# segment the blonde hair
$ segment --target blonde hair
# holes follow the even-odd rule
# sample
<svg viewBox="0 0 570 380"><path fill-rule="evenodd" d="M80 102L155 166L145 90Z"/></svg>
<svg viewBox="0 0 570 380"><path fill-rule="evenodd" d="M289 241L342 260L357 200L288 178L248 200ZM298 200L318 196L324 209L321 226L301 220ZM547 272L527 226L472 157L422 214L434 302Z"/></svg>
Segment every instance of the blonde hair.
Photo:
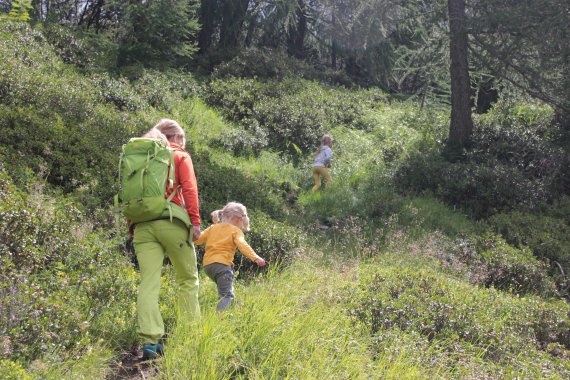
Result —
<svg viewBox="0 0 570 380"><path fill-rule="evenodd" d="M146 138L158 140L164 144L165 145L169 145L167 137L160 131L154 127L153 127L141 137Z"/></svg>
<svg viewBox="0 0 570 380"><path fill-rule="evenodd" d="M211 213L211 217L214 224L217 224L222 222L222 210L216 210Z"/></svg>
<svg viewBox="0 0 570 380"><path fill-rule="evenodd" d="M318 155L322 148L326 145L330 147L331 144L332 146L332 140L333 142L332 136L328 134L326 134L322 136L320 140L321 141L321 145L320 146L314 154L315 158Z"/></svg>
<svg viewBox="0 0 570 380"><path fill-rule="evenodd" d="M172 141L179 135L185 136L185 133L181 126L174 120L170 119L160 119L158 123L154 127L159 131L164 134L169 141Z"/></svg>
<svg viewBox="0 0 570 380"><path fill-rule="evenodd" d="M321 137L321 147L325 145L331 146L333 140L331 136L327 134L326 134Z"/></svg>
<svg viewBox="0 0 570 380"><path fill-rule="evenodd" d="M230 202L225 205L223 209L220 210L216 210L211 213L212 220L215 224L220 223L223 221L230 221L235 218L241 218L243 222L243 225L246 230L250 229L249 219L247 213L247 209L243 204L235 202Z"/></svg>

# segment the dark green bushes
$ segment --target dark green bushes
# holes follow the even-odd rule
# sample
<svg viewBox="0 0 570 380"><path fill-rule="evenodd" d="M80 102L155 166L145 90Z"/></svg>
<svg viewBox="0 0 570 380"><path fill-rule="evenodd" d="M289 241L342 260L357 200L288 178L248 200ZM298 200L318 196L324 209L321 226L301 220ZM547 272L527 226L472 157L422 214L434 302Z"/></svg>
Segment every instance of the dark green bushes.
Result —
<svg viewBox="0 0 570 380"><path fill-rule="evenodd" d="M263 78L281 80L288 78L300 78L317 81L323 83L351 86L352 82L348 76L344 73L339 71L334 71L326 67L321 67L317 68L310 65L303 61L291 57L282 51L269 49L257 48L251 48L242 51L231 60L220 64L215 67L213 74L214 78L242 77L253 78Z"/></svg>
<svg viewBox="0 0 570 380"><path fill-rule="evenodd" d="M502 239L490 234L479 238L476 244L477 250L481 256L486 267L486 275L483 281L484 285L489 286L519 294L533 293L548 296L556 295L556 290L554 282L552 278L548 276L548 264L538 259L525 247L518 249L508 244Z"/></svg>
<svg viewBox="0 0 570 380"><path fill-rule="evenodd" d="M288 265L294 261L300 254L303 241L301 233L293 227L281 222L273 220L262 213L256 212L250 214L252 222L252 230L246 234L246 239L257 254L265 259L267 264L266 268L262 269L242 255L236 255L235 262L236 268L240 273L248 275L271 267Z"/></svg>
<svg viewBox="0 0 570 380"><path fill-rule="evenodd" d="M475 235L468 238L456 238L446 251L445 257L441 258L444 264L456 268L464 267L459 271L465 273L471 283L495 288L520 295L530 293L548 297L559 296L560 294L556 287L555 279L549 275L549 265L535 256L527 247L517 247L510 245L500 236L490 233L484 233L480 235Z"/></svg>
<svg viewBox="0 0 570 380"><path fill-rule="evenodd" d="M559 288L564 293L568 293L570 284L567 276L570 269L570 226L564 219L557 217L519 211L514 211L509 213L495 215L488 220L489 225L498 233L505 237L506 241L517 247L529 247L536 256L550 263L551 272L558 280Z"/></svg>
<svg viewBox="0 0 570 380"><path fill-rule="evenodd" d="M40 25L36 25L41 31L55 52L61 59L64 62L86 70L111 70L116 66L118 44L112 42L104 33L97 33L87 28L79 28L73 29L69 26L64 26L51 22L47 22Z"/></svg>
<svg viewBox="0 0 570 380"><path fill-rule="evenodd" d="M563 169L563 150L557 147L552 139L556 126L552 125L552 112L547 108L536 105L519 106L508 103L501 103L491 112L478 120L471 147L461 156L449 161L440 156L438 152L430 154L415 154L399 168L395 178L400 191L413 194L432 193L447 203L465 209L477 218L484 218L500 212L506 212L518 209L535 209L541 204L558 196L557 179Z"/></svg>
<svg viewBox="0 0 570 380"><path fill-rule="evenodd" d="M366 125L362 117L363 110L385 99L383 94L373 90L356 92L324 87L313 82L294 80L264 83L251 79L238 79L214 80L205 94L209 104L221 110L226 119L237 124L246 131L246 139L258 141L259 145L249 144L251 150L258 151L264 147L266 141L269 148L297 155L298 153L293 144L306 153L314 150L318 146L321 135L337 124L363 129ZM241 145L248 145L245 140Z"/></svg>
<svg viewBox="0 0 570 380"><path fill-rule="evenodd" d="M348 296L352 301L351 314L381 341L383 335L395 329L427 341L436 343L439 350L449 350L454 353L467 352L471 355L482 353L484 359L500 364L511 360L532 361L536 359L532 351L549 351L553 347L559 347L563 351L570 348L570 328L567 317L568 307L563 301L547 303L536 298L515 298L501 295L493 290L477 290L460 283L445 279L427 271L400 267L398 270L383 270L362 281L358 291L351 291ZM555 355L541 359L552 364L556 363ZM567 371L563 366L558 366L560 376Z"/></svg>
<svg viewBox="0 0 570 380"><path fill-rule="evenodd" d="M282 219L284 210L284 194L277 184L265 178L254 177L246 175L235 168L222 166L213 161L208 152L199 152L192 157L200 189L202 219L209 220L211 212L217 209L221 209L225 204L231 201L238 201L243 204L249 209L262 211L273 218Z"/></svg>
<svg viewBox="0 0 570 380"><path fill-rule="evenodd" d="M509 213L496 215L488 220L490 224L497 232L502 234L508 242L519 247L526 246L532 249L536 256L541 258L559 262L566 266L570 265L570 227L563 219L542 215L527 213L520 211L514 211Z"/></svg>
<svg viewBox="0 0 570 380"><path fill-rule="evenodd" d="M95 200L95 205L105 202L112 193L116 160L122 142L128 135L128 120L133 117L119 114L115 109L105 107L103 99L89 81L61 63L50 50L40 34L22 27L13 30L3 23L0 32L0 57L3 62L0 83L0 136L1 154L5 157L6 169L16 181L27 167L54 185L62 187L67 192L80 188L87 188L91 197L103 196Z"/></svg>
<svg viewBox="0 0 570 380"><path fill-rule="evenodd" d="M57 352L61 360L90 347L94 338L112 341L111 345L131 342L134 336L133 322L131 314L132 303L135 298L135 279L133 270L120 253L93 235L84 215L70 202L60 198L56 201L48 196L35 195L34 197L18 192L4 171L0 171L0 308L2 316L0 320L0 335L4 348L0 354L0 358L28 362Z"/></svg>
<svg viewBox="0 0 570 380"><path fill-rule="evenodd" d="M112 195L116 180L117 157L122 143L127 140L130 134L117 114L109 114L105 108L95 107L89 111L89 116L81 120L68 119L59 114L32 105L25 107L8 107L0 104L0 142L2 146L0 153L5 157L6 169L15 180L21 179L20 186L26 182L26 178L20 178L28 168L38 175L46 179L50 184L60 187L66 192L83 188L82 201L86 206L93 207L108 202Z"/></svg>
<svg viewBox="0 0 570 380"><path fill-rule="evenodd" d="M401 166L395 176L395 183L401 193L408 194L432 194L453 206L461 208L477 218L485 218L498 212L511 210L521 207L529 208L545 201L548 196L544 182L538 179L525 177L517 168L495 161L484 164L480 164L473 162L449 162L439 155L415 155Z"/></svg>
<svg viewBox="0 0 570 380"><path fill-rule="evenodd" d="M190 76L171 72L160 74L153 72L144 73L133 83L123 78L116 78L106 74L95 74L85 77L72 67L64 64L46 41L42 34L23 25L4 23L0 26L0 58L2 62L0 80L0 151L6 162L5 170L21 185L26 184L27 169L67 192L76 191L82 203L92 209L109 202L115 192L117 162L121 146L130 138L151 127L159 118L154 109L170 112L173 106L198 91L198 87Z"/></svg>

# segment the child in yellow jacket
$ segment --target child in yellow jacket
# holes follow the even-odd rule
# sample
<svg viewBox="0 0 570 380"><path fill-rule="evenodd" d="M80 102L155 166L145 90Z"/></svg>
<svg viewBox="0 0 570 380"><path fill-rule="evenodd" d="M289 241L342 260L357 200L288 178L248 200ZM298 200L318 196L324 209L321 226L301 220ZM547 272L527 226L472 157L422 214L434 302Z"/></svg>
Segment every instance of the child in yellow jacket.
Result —
<svg viewBox="0 0 570 380"><path fill-rule="evenodd" d="M230 202L221 210L217 210L212 213L212 219L214 224L201 233L200 237L193 242L197 245L205 245L205 252L203 260L204 272L217 284L218 294L221 299L216 308L219 313L227 308L235 297L233 283L235 278L233 264L236 248L249 259L262 268L265 264L265 260L259 256L255 252L245 240L242 229L249 230L249 222L246 207L238 202Z"/></svg>

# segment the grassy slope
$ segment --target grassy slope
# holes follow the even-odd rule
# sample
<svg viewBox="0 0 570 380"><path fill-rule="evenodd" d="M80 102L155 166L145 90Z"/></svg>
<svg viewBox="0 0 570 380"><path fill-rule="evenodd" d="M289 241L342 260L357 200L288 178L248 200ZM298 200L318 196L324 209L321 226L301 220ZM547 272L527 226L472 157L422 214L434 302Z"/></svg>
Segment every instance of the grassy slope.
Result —
<svg viewBox="0 0 570 380"><path fill-rule="evenodd" d="M175 325L173 276L168 268L164 281L164 317L171 330L166 356L157 363L162 378L299 378L303 379L362 378L569 378L570 368L567 350L556 344L542 344L550 338L536 336L537 332L554 333L559 324L547 315L567 322L570 305L557 301L548 301L532 296L523 298L470 285L465 268L443 267L431 251L447 241L441 231L450 236L475 228L470 221L431 198L393 199L389 189L365 188L387 179L385 164L379 157L395 159L406 156L425 145L432 146L441 136L442 128L430 133L411 128L424 123L414 106L396 104L384 107L370 114L370 123L376 126L371 133L338 127L333 130L336 139L334 177L337 183L334 191L315 195L307 191L310 186L307 165L296 168L285 162L276 153L264 152L259 159L237 158L226 152L214 150L207 144L229 126L198 99L172 102L169 115L189 126L188 134L195 151L210 151L215 163L257 177L288 181L297 187L299 202L292 219L318 220L322 216L345 223L340 236L328 236L326 245L314 240L304 247L304 257L282 272L271 270L264 276L251 281L238 280L235 287L239 303L221 318L214 311L217 298L214 283L203 277L201 299L204 316L199 326L191 326L181 320ZM58 352L53 352L27 366L28 373L41 378L102 378L109 375L121 357L116 350L116 342L105 342L93 335L85 347L80 346L72 359L58 365ZM112 337L123 334L123 341L132 342L134 320L131 309L122 309L121 320L130 326L117 327L116 319L99 318L101 324L88 331L104 333ZM366 239L366 207L377 208L379 229L376 238ZM467 322L431 334L426 328L441 317L451 321L456 315ZM157 119L158 111L145 109L140 116L141 120ZM375 309L391 322L373 323ZM444 119L426 123L438 127L447 124ZM541 323L552 323L552 329L536 330ZM321 233L310 231L308 235L316 240ZM92 252L101 252L99 245L93 243ZM119 250L114 246L111 253L121 258ZM467 329L478 338L465 338ZM379 299L385 307L376 307ZM134 120L128 126L138 126Z"/></svg>
<svg viewBox="0 0 570 380"><path fill-rule="evenodd" d="M398 327L384 329L371 336L369 326L350 316L359 293L375 274L398 279L402 273L413 273L442 285L447 292L441 299L462 301L466 309L473 311L472 321L483 326L485 330L509 340L526 333L516 330L519 326L509 321L511 311L535 310L537 305L545 302L534 298L522 299L490 290L473 287L465 282L450 278L440 271L436 262L407 254L387 252L371 260L345 260L338 256L332 266L320 254L310 253L282 273L270 272L266 277L246 283L238 281L236 291L239 301L236 307L221 317L215 314L216 297L214 284L206 278L203 282L202 301L204 317L199 327L180 322L169 340L165 358L160 362L161 378L178 379L182 378L213 379L235 378L252 379L300 378L304 379L371 378L385 379L420 378L566 378L570 373L570 362L531 347L513 344L514 352L490 355L493 344L489 340L478 343L450 337L430 340L410 329ZM381 298L390 290L378 289L377 297ZM554 302L560 310L570 311L568 306Z"/></svg>

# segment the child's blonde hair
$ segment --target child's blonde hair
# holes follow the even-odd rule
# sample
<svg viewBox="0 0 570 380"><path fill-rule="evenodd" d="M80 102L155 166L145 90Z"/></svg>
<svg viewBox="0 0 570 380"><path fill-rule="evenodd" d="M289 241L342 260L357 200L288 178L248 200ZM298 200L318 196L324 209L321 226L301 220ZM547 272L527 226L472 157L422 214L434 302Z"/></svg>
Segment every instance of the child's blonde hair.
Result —
<svg viewBox="0 0 570 380"><path fill-rule="evenodd" d="M147 138L154 139L161 141L164 145L169 145L167 137L164 134L154 127L153 127L142 136L143 138Z"/></svg>
<svg viewBox="0 0 570 380"><path fill-rule="evenodd" d="M247 213L247 209L243 204L235 202L230 202L225 205L223 209L219 210L216 210L211 213L212 220L215 224L220 223L225 220L226 221L230 221L234 218L242 218L244 227L247 231L250 229L249 219Z"/></svg>
<svg viewBox="0 0 570 380"><path fill-rule="evenodd" d="M317 156L323 147L324 146L326 145L330 147L332 144L332 140L333 142L332 136L328 134L326 134L322 136L320 140L321 142L321 144L317 151L314 154L314 156Z"/></svg>
<svg viewBox="0 0 570 380"><path fill-rule="evenodd" d="M321 147L325 145L331 146L333 140L331 135L327 134L326 134L321 137Z"/></svg>

